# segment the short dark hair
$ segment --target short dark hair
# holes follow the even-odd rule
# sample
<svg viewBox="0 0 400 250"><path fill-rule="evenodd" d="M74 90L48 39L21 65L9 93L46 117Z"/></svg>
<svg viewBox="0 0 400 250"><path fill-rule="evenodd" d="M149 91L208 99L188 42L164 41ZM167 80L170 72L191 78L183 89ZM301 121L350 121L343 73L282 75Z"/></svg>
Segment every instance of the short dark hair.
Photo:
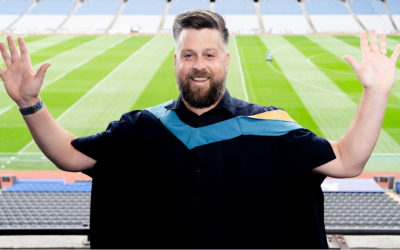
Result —
<svg viewBox="0 0 400 250"><path fill-rule="evenodd" d="M198 30L206 28L219 30L224 44L228 46L229 40L229 34L224 18L219 14L208 10L200 9L193 9L184 12L176 16L173 26L173 33L174 39L176 42L180 34L183 29L196 29Z"/></svg>

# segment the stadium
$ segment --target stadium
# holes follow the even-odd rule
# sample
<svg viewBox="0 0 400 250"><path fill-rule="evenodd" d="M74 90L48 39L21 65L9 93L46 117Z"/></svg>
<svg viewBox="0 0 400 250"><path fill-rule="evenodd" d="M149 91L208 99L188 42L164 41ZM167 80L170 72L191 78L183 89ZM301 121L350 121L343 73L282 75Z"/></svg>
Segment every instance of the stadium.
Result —
<svg viewBox="0 0 400 250"><path fill-rule="evenodd" d="M350 65L342 57L349 54L361 61L360 32L372 29L387 36L387 56L391 56L396 45L400 43L400 0L174 0L0 0L0 41L5 42L8 35L23 37L29 50L34 71L47 61L53 63L46 74L40 95L52 115L60 125L77 137L95 134L105 130L110 121L118 120L123 113L155 106L178 97L173 59L175 50L171 27L176 15L190 9L207 9L223 15L230 33L229 51L231 60L227 77L227 86L231 95L239 99L265 106L283 107L297 123L322 137L336 141L345 133L355 116L364 89ZM0 93L0 248L90 248L90 224L91 178L85 174L61 171L46 158L35 143L16 105L9 97L1 81ZM400 60L396 66L396 81L390 94L379 140L362 174L355 178L343 179L327 178L321 186L325 196L324 219L329 247L334 249L381 248L400 250ZM118 172L110 177L110 189L119 192ZM0 58L0 67L6 69L5 63Z"/></svg>

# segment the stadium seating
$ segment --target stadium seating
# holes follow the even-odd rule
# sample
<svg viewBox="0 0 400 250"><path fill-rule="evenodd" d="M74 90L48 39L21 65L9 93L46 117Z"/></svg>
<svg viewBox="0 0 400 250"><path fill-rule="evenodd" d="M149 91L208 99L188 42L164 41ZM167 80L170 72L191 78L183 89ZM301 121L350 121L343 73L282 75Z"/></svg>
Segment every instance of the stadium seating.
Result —
<svg viewBox="0 0 400 250"><path fill-rule="evenodd" d="M400 29L400 0L386 0L386 3L389 9L392 16L394 22L398 29Z"/></svg>
<svg viewBox="0 0 400 250"><path fill-rule="evenodd" d="M87 234L89 227L91 185L91 181L81 181L73 183L65 183L63 179L17 179L14 185L5 189L0 195L0 233L9 234ZM385 193L373 179L326 179L322 185L325 199L324 214L325 226L328 234L380 234L392 234L400 231L400 203ZM397 181L397 189L400 190L400 181Z"/></svg>
<svg viewBox="0 0 400 250"><path fill-rule="evenodd" d="M15 21L20 15L24 13L24 12L31 4L32 3L24 0L3 0L5 1L0 1L0 30L4 30L5 29Z"/></svg>
<svg viewBox="0 0 400 250"><path fill-rule="evenodd" d="M39 1L35 7L26 15L19 20L12 28L19 30L25 30L30 33L34 33L38 32L43 33L54 32L67 17L77 3L69 0L49 0L47 1Z"/></svg>
<svg viewBox="0 0 400 250"><path fill-rule="evenodd" d="M140 33L157 33L162 17L166 2L165 0L153 0L149 1L135 0L128 0L121 14L114 25L111 31L113 33L129 33L131 29L136 30Z"/></svg>
<svg viewBox="0 0 400 250"><path fill-rule="evenodd" d="M172 32L172 28L173 22L177 14L181 13L187 10L194 9L205 9L209 10L210 9L210 5L209 1L197 0L181 0L177 1L175 0L171 0L169 10L163 28L163 30Z"/></svg>
<svg viewBox="0 0 400 250"><path fill-rule="evenodd" d="M324 193L325 199L325 205L324 209L325 213L325 226L327 231L332 233L339 232L348 232L349 235L353 231L384 231L388 232L400 229L400 204L382 192L372 193L341 193Z"/></svg>
<svg viewBox="0 0 400 250"><path fill-rule="evenodd" d="M287 0L270 0L266 1L260 1L260 9L264 26L265 32L273 33L277 34L278 33L282 34L287 33L306 33L311 32L311 28L307 22L306 18L305 18L297 1Z"/></svg>
<svg viewBox="0 0 400 250"><path fill-rule="evenodd" d="M312 22L317 32L325 33L326 32L345 33L358 32L363 31L361 27L351 15L342 2L343 1L327 0L312 0L310 1L305 1L305 6Z"/></svg>
<svg viewBox="0 0 400 250"><path fill-rule="evenodd" d="M383 32L390 33L394 31L394 27L393 27L381 1L365 0L355 0L353 1L349 1L350 5L352 9L366 29L375 29L379 33Z"/></svg>
<svg viewBox="0 0 400 250"><path fill-rule="evenodd" d="M325 201L324 204L324 216L325 226L327 233L336 234L389 234L398 233L400 229L400 203L392 198L372 179L326 179L321 186L324 192Z"/></svg>
<svg viewBox="0 0 400 250"><path fill-rule="evenodd" d="M224 16L226 20L228 31L236 33L256 33L260 28L256 14L254 3L253 1L239 0L231 0L227 1L215 1L215 12L216 12Z"/></svg>
<svg viewBox="0 0 400 250"><path fill-rule="evenodd" d="M15 234L88 234L90 209L91 182L65 183L63 179L30 179L24 180L19 179L13 186L8 188L0 194L0 233Z"/></svg>
<svg viewBox="0 0 400 250"><path fill-rule="evenodd" d="M119 8L122 2L121 1L107 0L93 0L91 1L84 1L82 5L76 12L65 24L62 28L62 31L66 32L79 33L103 33L107 31Z"/></svg>

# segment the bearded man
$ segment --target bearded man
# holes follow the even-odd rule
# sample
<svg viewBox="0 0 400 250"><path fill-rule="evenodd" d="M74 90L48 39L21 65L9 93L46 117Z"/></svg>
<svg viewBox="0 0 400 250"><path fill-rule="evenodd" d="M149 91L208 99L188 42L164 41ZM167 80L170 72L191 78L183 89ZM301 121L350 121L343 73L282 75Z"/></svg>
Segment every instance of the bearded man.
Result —
<svg viewBox="0 0 400 250"><path fill-rule="evenodd" d="M180 94L178 99L149 109L132 111L123 115L119 121L112 121L105 132L78 139L62 128L51 116L38 95L49 63L44 64L36 74L32 69L27 48L22 38L18 38L21 54L21 58L10 35L8 39L11 58L2 42L0 46L7 70L0 69L0 75L10 96L18 105L37 145L56 166L65 171L83 171L93 177L91 212L91 248L327 248L323 217L323 194L319 185L326 176L342 178L357 176L362 172L378 138L383 119L388 96L395 79L395 66L400 50L399 44L390 59L386 57L386 41L382 33L379 48L375 31L371 30L371 43L369 47L366 32L361 33L362 64L349 56L344 57L351 64L365 89L356 117L347 132L338 142L328 141L301 127L279 108L259 106L231 97L225 86L230 56L227 50L229 35L223 18L218 14L204 10L191 10L176 16L173 28L176 52L174 56L176 79ZM116 182L109 186L110 181Z"/></svg>

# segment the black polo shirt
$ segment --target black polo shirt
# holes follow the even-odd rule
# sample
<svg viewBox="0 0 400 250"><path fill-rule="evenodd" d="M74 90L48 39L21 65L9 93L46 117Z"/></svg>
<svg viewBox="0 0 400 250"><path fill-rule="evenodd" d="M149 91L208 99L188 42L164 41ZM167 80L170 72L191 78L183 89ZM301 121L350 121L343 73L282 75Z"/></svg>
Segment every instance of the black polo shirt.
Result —
<svg viewBox="0 0 400 250"><path fill-rule="evenodd" d="M328 141L305 129L292 131L282 136L242 136L232 139L205 145L189 150L149 112L137 110L124 114L119 121L111 122L105 132L75 140L71 143L75 148L98 161L88 174L93 177L91 212L91 248L314 248L327 248L323 218L323 196L320 185L325 177L309 171L336 158ZM175 111L181 121L193 127L202 127L238 116L247 116L278 109L251 104L231 97L227 90L224 97L215 108L199 116L186 109L180 97L166 108Z"/></svg>

